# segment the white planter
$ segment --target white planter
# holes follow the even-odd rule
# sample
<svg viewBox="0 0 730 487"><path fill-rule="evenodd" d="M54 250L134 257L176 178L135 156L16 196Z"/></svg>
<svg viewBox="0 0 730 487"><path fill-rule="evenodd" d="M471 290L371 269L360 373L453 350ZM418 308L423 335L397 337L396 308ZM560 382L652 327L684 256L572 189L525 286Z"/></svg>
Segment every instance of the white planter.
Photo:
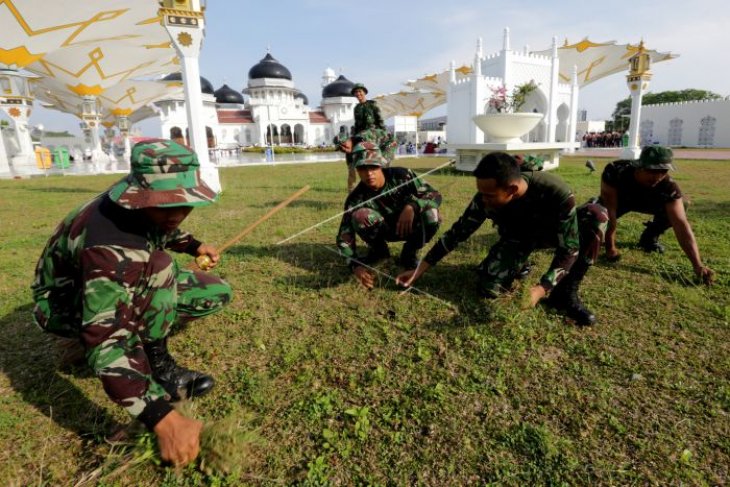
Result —
<svg viewBox="0 0 730 487"><path fill-rule="evenodd" d="M524 112L526 113L490 113L474 116L473 120L476 124L484 133L490 137L490 142L497 143L512 143L521 142L520 138L534 128L542 119L544 115L539 113Z"/></svg>

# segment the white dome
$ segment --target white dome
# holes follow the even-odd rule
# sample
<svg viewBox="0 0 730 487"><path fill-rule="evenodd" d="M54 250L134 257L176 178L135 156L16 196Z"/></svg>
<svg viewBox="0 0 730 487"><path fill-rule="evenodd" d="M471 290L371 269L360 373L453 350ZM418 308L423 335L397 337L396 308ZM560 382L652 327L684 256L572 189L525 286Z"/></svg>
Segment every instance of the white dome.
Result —
<svg viewBox="0 0 730 487"><path fill-rule="evenodd" d="M336 73L333 69L328 67L329 68L326 68L323 74L323 76L328 77L336 77Z"/></svg>

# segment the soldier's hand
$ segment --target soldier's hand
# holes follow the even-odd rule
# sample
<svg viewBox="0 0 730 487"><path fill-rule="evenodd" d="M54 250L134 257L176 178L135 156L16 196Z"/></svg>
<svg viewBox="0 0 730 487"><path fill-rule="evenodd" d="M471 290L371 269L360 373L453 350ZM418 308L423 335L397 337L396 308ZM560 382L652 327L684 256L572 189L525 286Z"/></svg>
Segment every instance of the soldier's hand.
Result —
<svg viewBox="0 0 730 487"><path fill-rule="evenodd" d="M412 270L406 270L398 275L396 278L396 284L401 286L407 288L411 286L430 268L430 264L429 264L422 259L418 264L417 268Z"/></svg>
<svg viewBox="0 0 730 487"><path fill-rule="evenodd" d="M538 284L530 288L529 295L529 307L534 308L540 300L546 295L546 290L542 285Z"/></svg>
<svg viewBox="0 0 730 487"><path fill-rule="evenodd" d="M161 458L165 461L177 466L183 466L191 462L198 456L200 449L200 434L202 430L203 422L197 420L188 418L173 410L155 425L154 430L158 440Z"/></svg>
<svg viewBox="0 0 730 487"><path fill-rule="evenodd" d="M375 276L371 273L363 266L358 266L353 269L353 273L361 284L369 290L373 288L375 281Z"/></svg>
<svg viewBox="0 0 730 487"><path fill-rule="evenodd" d="M714 271L708 267L704 266L699 269L695 272L699 280L700 279L703 284L710 286L714 283Z"/></svg>
<svg viewBox="0 0 730 487"><path fill-rule="evenodd" d="M203 243L198 247L197 252L198 257L205 256L209 259L206 260L206 268L201 270L206 270L212 268L216 266L220 259L220 255L218 251L215 246L208 244Z"/></svg>
<svg viewBox="0 0 730 487"><path fill-rule="evenodd" d="M413 223L415 215L415 212L411 204L407 204L404 208L401 213L396 226L396 233L400 238L404 238L410 235L412 232Z"/></svg>

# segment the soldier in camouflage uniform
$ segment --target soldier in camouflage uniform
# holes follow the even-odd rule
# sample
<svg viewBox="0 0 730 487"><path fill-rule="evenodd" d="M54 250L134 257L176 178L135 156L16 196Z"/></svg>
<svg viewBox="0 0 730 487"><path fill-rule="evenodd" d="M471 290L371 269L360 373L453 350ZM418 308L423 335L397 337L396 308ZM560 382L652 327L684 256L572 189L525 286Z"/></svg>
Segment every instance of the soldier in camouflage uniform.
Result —
<svg viewBox="0 0 730 487"><path fill-rule="evenodd" d="M338 248L357 278L366 288L373 288L374 277L363 264L371 266L381 259L390 257L387 241L405 241L399 260L400 265L406 269L414 269L417 265L417 253L437 232L440 222L439 208L442 196L426 182L420 180L410 169L396 167L386 168L384 159L375 145L369 142L362 142L352 150L356 168L361 181L349 195L345 203L345 210L336 240ZM364 258L356 258L356 234L368 244L369 252Z"/></svg>
<svg viewBox="0 0 730 487"><path fill-rule="evenodd" d="M539 283L530 288L530 304L534 306L549 293L548 304L558 309L582 326L593 324L596 317L582 304L577 294L579 285L598 254L608 219L605 208L591 201L576 209L574 196L564 182L554 175L530 170L521 171L515 158L505 153L490 153L481 160L474 172L478 191L462 215L431 249L416 270L405 272L398 276L397 282L407 287L477 230L486 219L491 219L498 228L499 238L479 267L478 290L483 297L492 298L509 289L527 263L529 255L537 248L556 248L550 268L542 276Z"/></svg>
<svg viewBox="0 0 730 487"><path fill-rule="evenodd" d="M706 284L712 284L714 272L702 263L698 246L690 224L686 216L686 204L679 186L667 173L672 169L673 154L671 149L659 146L648 146L643 149L638 160L633 161L623 160L614 161L605 167L602 176L600 201L608 209L609 221L605 242L607 258L611 261L617 261L620 256L616 246L615 237L618 218L631 211L635 211L652 215L653 219L645 223L646 227L639 240L639 247L648 252L663 252L664 248L659 242L659 237L671 226L679 243L692 265L696 276Z"/></svg>
<svg viewBox="0 0 730 487"><path fill-rule="evenodd" d="M194 207L206 205L216 200L217 194L200 179L199 165L196 155L186 147L170 140L149 140L135 145L131 153L131 173L100 195L69 214L60 224L47 244L37 265L33 289L35 322L46 332L80 340L86 351L87 362L101 380L108 397L157 434L162 458L177 464L187 463L197 456L202 422L186 418L173 410L171 401L203 395L213 387L211 376L179 367L168 353L166 339L171 327L219 311L231 298L231 290L228 284L213 275L179 268L166 249L198 256L207 255L215 265L219 258L217 250L177 228Z"/></svg>
<svg viewBox="0 0 730 487"><path fill-rule="evenodd" d="M364 84L356 83L350 93L358 99L358 103L354 109L354 116L355 122L353 139L353 147L361 141L367 141L376 144L379 148L383 157L387 162L387 166L391 164L394 159L397 146L397 142L393 136L385 128L384 121L381 115L380 110L375 101L365 99L368 91Z"/></svg>

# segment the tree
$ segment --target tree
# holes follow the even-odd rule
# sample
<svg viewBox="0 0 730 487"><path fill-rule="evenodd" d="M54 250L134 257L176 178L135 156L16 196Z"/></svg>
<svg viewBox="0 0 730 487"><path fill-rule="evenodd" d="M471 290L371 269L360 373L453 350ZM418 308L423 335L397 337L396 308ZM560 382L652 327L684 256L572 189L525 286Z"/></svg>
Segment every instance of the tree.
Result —
<svg viewBox="0 0 730 487"><path fill-rule="evenodd" d="M646 93L642 99L642 106L662 103L681 102L710 99L719 99L723 96L710 91L694 89L686 89L678 91L667 91L656 93ZM630 115L631 107L631 96L618 102L612 115L615 126L622 126L621 117Z"/></svg>

